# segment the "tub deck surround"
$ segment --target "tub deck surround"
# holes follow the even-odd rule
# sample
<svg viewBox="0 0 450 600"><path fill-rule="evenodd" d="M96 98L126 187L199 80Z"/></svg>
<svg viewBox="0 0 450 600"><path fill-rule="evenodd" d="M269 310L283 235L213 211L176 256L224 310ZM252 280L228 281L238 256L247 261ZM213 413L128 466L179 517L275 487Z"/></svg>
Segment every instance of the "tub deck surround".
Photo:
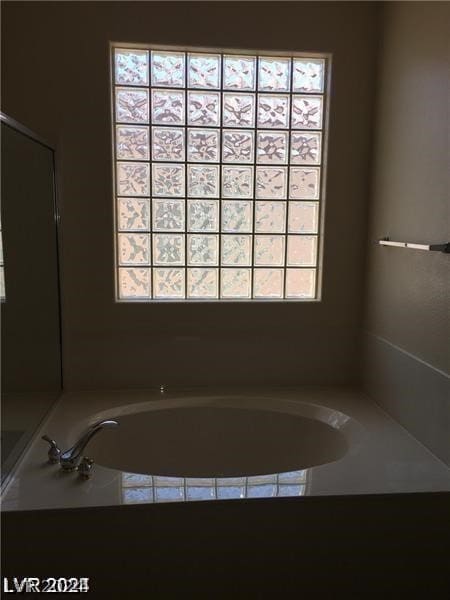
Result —
<svg viewBox="0 0 450 600"><path fill-rule="evenodd" d="M450 470L414 438L359 391L340 388L303 387L270 389L203 389L131 391L74 392L63 394L46 421L36 433L34 440L3 491L2 506L4 511L142 504L162 502L290 496L314 496L441 491L450 491ZM40 438L45 432L54 438L63 450L69 447L92 422L106 418L116 419L123 424L118 429L102 431L87 447L86 454L95 460L93 477L85 482L75 473L65 473L56 465L47 464L47 446ZM230 454L231 447L238 448L242 455L242 461L236 460L240 453ZM237 425L236 440L230 440L234 421ZM252 436L242 434L253 421ZM222 441L218 426L222 420L224 424ZM202 444L195 445L196 436L202 439ZM205 444L211 451L204 453Z"/></svg>

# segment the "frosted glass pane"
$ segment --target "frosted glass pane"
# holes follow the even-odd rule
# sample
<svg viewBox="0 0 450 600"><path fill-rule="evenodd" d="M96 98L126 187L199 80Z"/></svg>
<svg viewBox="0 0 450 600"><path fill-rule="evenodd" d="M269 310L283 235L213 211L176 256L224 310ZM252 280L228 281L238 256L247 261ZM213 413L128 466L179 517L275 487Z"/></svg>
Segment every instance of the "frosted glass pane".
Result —
<svg viewBox="0 0 450 600"><path fill-rule="evenodd" d="M197 165L188 165L188 197L219 197L219 166Z"/></svg>
<svg viewBox="0 0 450 600"><path fill-rule="evenodd" d="M185 273L184 269L160 268L153 268L153 274L154 296L156 298L184 298L185 292Z"/></svg>
<svg viewBox="0 0 450 600"><path fill-rule="evenodd" d="M303 202L291 201L289 204L289 208L288 229L289 233L318 233L318 222L319 206L317 202Z"/></svg>
<svg viewBox="0 0 450 600"><path fill-rule="evenodd" d="M149 196L149 174L150 176L149 164L144 163L124 162L125 163L117 162L117 187L118 195L129 196Z"/></svg>
<svg viewBox="0 0 450 600"><path fill-rule="evenodd" d="M152 52L152 61L151 65L152 77L152 86L171 87L184 87L184 83L185 79L184 74L184 53L162 52Z"/></svg>
<svg viewBox="0 0 450 600"><path fill-rule="evenodd" d="M153 263L159 265L184 265L185 252L184 251L185 246L184 235L178 234L153 234Z"/></svg>
<svg viewBox="0 0 450 600"><path fill-rule="evenodd" d="M153 127L152 130L152 159L155 161L184 161L185 157L184 138L184 129L180 128L164 127Z"/></svg>
<svg viewBox="0 0 450 600"><path fill-rule="evenodd" d="M171 200L153 199L153 231L184 231L185 225L185 217L184 213L185 209L185 204L184 200L178 199Z"/></svg>
<svg viewBox="0 0 450 600"><path fill-rule="evenodd" d="M223 138L223 152L222 159L224 162L239 163L253 163L253 152L254 134L250 131L228 130L224 130L222 134Z"/></svg>
<svg viewBox="0 0 450 600"><path fill-rule="evenodd" d="M150 203L149 199L125 198L118 198L118 226L119 230L150 230Z"/></svg>
<svg viewBox="0 0 450 600"><path fill-rule="evenodd" d="M255 231L258 233L284 233L285 229L286 211L286 203L278 201L257 201L255 209Z"/></svg>
<svg viewBox="0 0 450 600"><path fill-rule="evenodd" d="M218 269L198 268L190 268L188 271L188 297L195 298L218 298Z"/></svg>
<svg viewBox="0 0 450 600"><path fill-rule="evenodd" d="M152 122L155 124L184 124L185 118L185 109L184 111L185 96L183 91L167 90L152 90Z"/></svg>
<svg viewBox="0 0 450 600"><path fill-rule="evenodd" d="M324 74L324 59L310 59L294 59L293 64L293 92L323 92Z"/></svg>
<svg viewBox="0 0 450 600"><path fill-rule="evenodd" d="M185 165L165 164L152 164L152 192L154 196L184 196L185 192Z"/></svg>
<svg viewBox="0 0 450 600"><path fill-rule="evenodd" d="M289 91L290 87L290 59L278 58L265 58L259 57L259 74L258 89L264 91Z"/></svg>
<svg viewBox="0 0 450 600"><path fill-rule="evenodd" d="M239 94L223 93L223 125L227 127L253 127L255 120L255 94Z"/></svg>
<svg viewBox="0 0 450 600"><path fill-rule="evenodd" d="M284 167L256 167L256 197L264 199L279 198L281 199L286 198L287 188L286 182L287 178L287 169Z"/></svg>
<svg viewBox="0 0 450 600"><path fill-rule="evenodd" d="M257 162L260 163L273 164L286 163L287 161L288 132L280 132L260 131L257 135Z"/></svg>
<svg viewBox="0 0 450 600"><path fill-rule="evenodd" d="M219 223L219 202L216 200L188 200L188 231L199 232L218 231Z"/></svg>
<svg viewBox="0 0 450 600"><path fill-rule="evenodd" d="M292 117L291 126L295 129L320 129L322 125L322 120L323 102L321 97L305 96L293 96L292 105Z"/></svg>
<svg viewBox="0 0 450 600"><path fill-rule="evenodd" d="M265 128L288 128L289 124L289 95L273 95L265 94L258 96L258 126Z"/></svg>
<svg viewBox="0 0 450 600"><path fill-rule="evenodd" d="M221 297L226 298L251 298L251 269L238 269L230 268L228 269L222 269L221 274Z"/></svg>
<svg viewBox="0 0 450 600"><path fill-rule="evenodd" d="M252 57L238 56L224 56L224 88L240 90L255 90L256 58Z"/></svg>
<svg viewBox="0 0 450 600"><path fill-rule="evenodd" d="M149 298L151 295L151 284L150 269L136 268L119 268L119 298Z"/></svg>
<svg viewBox="0 0 450 600"><path fill-rule="evenodd" d="M222 252L221 259L222 265L229 265L234 266L238 265L251 266L251 260L252 236L248 235L224 235L222 238Z"/></svg>
<svg viewBox="0 0 450 600"><path fill-rule="evenodd" d="M188 93L188 122L190 125L203 126L219 126L220 122L220 94L213 92L197 92L193 91Z"/></svg>
<svg viewBox="0 0 450 600"><path fill-rule="evenodd" d="M280 266L284 265L284 248L285 236L277 236L265 235L263 236L255 235L254 264L260 266Z"/></svg>
<svg viewBox="0 0 450 600"><path fill-rule="evenodd" d="M297 132L293 132L291 138L291 162L301 164L319 164L321 156L321 133Z"/></svg>
<svg viewBox="0 0 450 600"><path fill-rule="evenodd" d="M188 83L189 87L198 88L212 88L216 89L220 87L221 58L220 55L206 54L188 54Z"/></svg>
<svg viewBox="0 0 450 600"><path fill-rule="evenodd" d="M283 269L269 269L259 268L254 270L254 297L261 298L283 298Z"/></svg>
<svg viewBox="0 0 450 600"><path fill-rule="evenodd" d="M142 50L127 50L117 49L115 52L115 80L117 84L138 85L148 85L149 78L148 77L148 51Z"/></svg>
<svg viewBox="0 0 450 600"><path fill-rule="evenodd" d="M219 245L218 240L218 235L204 235L194 234L188 236L187 250L188 254L188 265L192 266L197 265L201 266L204 265L218 265L218 249Z"/></svg>
<svg viewBox="0 0 450 600"><path fill-rule="evenodd" d="M116 122L135 123L148 123L149 117L149 101L148 90L141 89L121 88L116 88Z"/></svg>
<svg viewBox="0 0 450 600"><path fill-rule="evenodd" d="M316 269L287 269L286 276L286 297L291 298L315 298L315 279Z"/></svg>
<svg viewBox="0 0 450 600"><path fill-rule="evenodd" d="M134 159L149 160L149 134L148 127L116 126L116 155L118 159Z"/></svg>
<svg viewBox="0 0 450 600"><path fill-rule="evenodd" d="M123 233L118 235L118 239L119 265L141 265L150 263L150 252L149 235L141 234L127 234Z"/></svg>
<svg viewBox="0 0 450 600"><path fill-rule="evenodd" d="M232 198L249 198L253 196L253 167L241 166L224 166L222 169L222 193L223 197Z"/></svg>
<svg viewBox="0 0 450 600"><path fill-rule="evenodd" d="M317 236L298 236L288 235L287 256L287 266L315 266L317 259Z"/></svg>
<svg viewBox="0 0 450 600"><path fill-rule="evenodd" d="M219 158L219 144L220 134L218 130L209 129L188 129L188 161L205 162L218 162Z"/></svg>
<svg viewBox="0 0 450 600"><path fill-rule="evenodd" d="M296 199L319 199L320 177L320 168L316 167L306 168L294 167L290 169L290 188L289 197Z"/></svg>
<svg viewBox="0 0 450 600"><path fill-rule="evenodd" d="M252 208L253 202L249 201L228 201L224 200L222 203L222 231L235 233L246 232L252 232Z"/></svg>

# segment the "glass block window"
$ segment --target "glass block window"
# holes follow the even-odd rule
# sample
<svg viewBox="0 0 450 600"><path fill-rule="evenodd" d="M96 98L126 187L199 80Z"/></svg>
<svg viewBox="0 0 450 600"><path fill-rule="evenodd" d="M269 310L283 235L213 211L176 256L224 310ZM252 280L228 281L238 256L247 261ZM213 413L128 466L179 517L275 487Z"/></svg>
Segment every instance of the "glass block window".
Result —
<svg viewBox="0 0 450 600"><path fill-rule="evenodd" d="M326 101L327 57L253 54L242 52L161 50L153 48L129 48L121 46L112 48L114 171L117 299L121 301L247 301L282 300L297 301L318 299L318 276L323 196L324 129Z"/></svg>

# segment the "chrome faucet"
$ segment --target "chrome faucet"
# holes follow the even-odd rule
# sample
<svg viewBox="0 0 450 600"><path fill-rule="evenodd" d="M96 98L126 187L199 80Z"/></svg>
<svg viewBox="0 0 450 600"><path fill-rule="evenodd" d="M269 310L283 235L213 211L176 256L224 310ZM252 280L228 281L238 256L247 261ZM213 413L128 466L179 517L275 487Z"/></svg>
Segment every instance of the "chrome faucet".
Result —
<svg viewBox="0 0 450 600"><path fill-rule="evenodd" d="M83 434L73 447L66 451L60 454L59 461L62 469L66 471L74 471L78 466L82 458L82 454L86 446L93 436L103 429L106 428L114 428L119 426L119 422L112 420L103 420L105 421L100 421L90 426Z"/></svg>

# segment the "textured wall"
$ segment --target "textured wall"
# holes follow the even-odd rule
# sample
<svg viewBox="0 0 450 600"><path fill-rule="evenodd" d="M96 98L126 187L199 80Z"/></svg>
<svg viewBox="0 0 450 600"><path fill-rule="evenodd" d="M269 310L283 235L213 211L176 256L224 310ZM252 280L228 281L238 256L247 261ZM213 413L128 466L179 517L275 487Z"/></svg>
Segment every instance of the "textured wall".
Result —
<svg viewBox="0 0 450 600"><path fill-rule="evenodd" d="M371 133L371 118L377 34L378 3L272 2L255 3L161 2L7 2L3 4L3 110L57 144L63 243L62 247L65 378L67 388L141 387L162 382L171 384L353 382L359 375L359 333L362 315L363 262ZM323 293L322 303L291 304L190 304L140 305L114 304L109 66L108 41L219 47L332 52L333 56Z"/></svg>
<svg viewBox="0 0 450 600"><path fill-rule="evenodd" d="M386 235L396 240L429 243L447 242L450 238L449 207L449 61L450 5L446 3L427 2L407 3L386 3L383 18L383 42L381 47L375 146L373 170L373 194L370 215L368 263L367 329L370 335L366 337L366 383L371 394L404 425L445 460L450 460L450 408L449 404L450 340L449 304L450 290L450 255L375 246L373 242Z"/></svg>

